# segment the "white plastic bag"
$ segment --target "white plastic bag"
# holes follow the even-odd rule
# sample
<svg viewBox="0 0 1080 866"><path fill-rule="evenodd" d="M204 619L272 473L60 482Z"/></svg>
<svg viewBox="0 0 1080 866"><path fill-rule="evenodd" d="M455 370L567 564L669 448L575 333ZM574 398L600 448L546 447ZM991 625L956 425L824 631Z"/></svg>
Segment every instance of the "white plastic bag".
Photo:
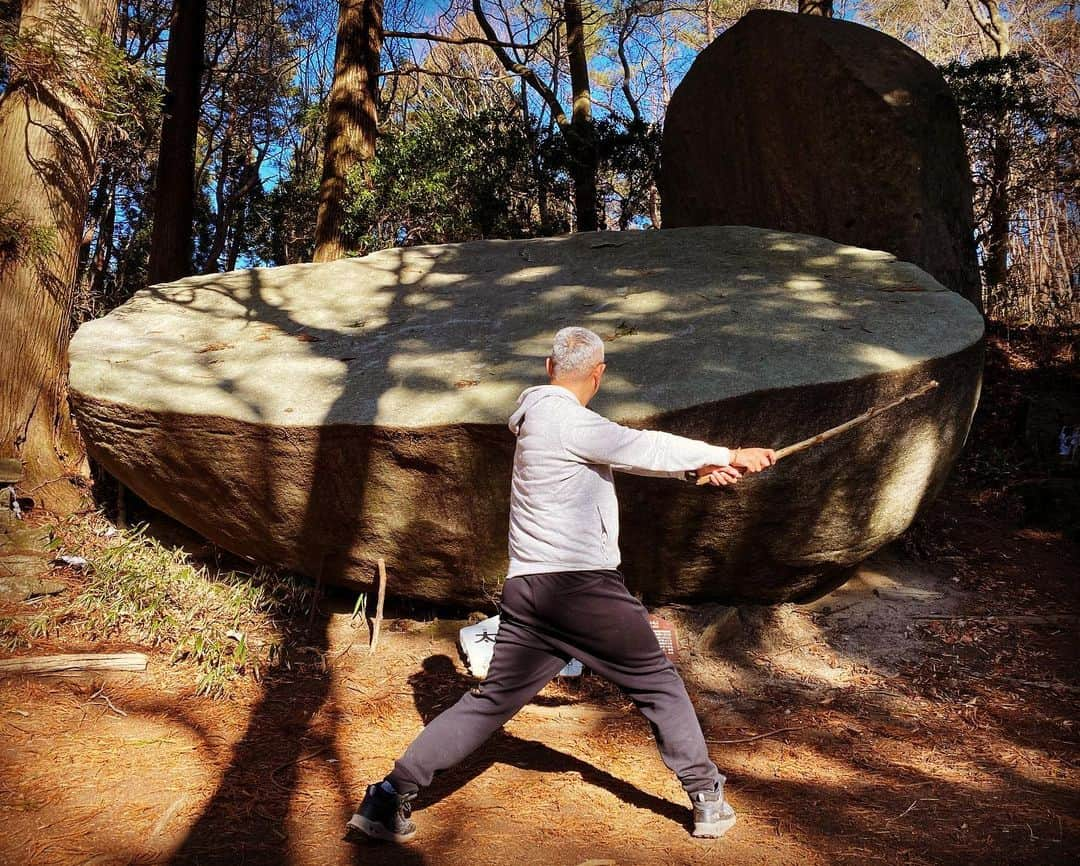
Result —
<svg viewBox="0 0 1080 866"><path fill-rule="evenodd" d="M486 677L493 653L500 620L497 615L463 628L459 631L459 643L465 656L470 672L475 676L482 679ZM573 658L556 676L580 676L582 672L582 663Z"/></svg>

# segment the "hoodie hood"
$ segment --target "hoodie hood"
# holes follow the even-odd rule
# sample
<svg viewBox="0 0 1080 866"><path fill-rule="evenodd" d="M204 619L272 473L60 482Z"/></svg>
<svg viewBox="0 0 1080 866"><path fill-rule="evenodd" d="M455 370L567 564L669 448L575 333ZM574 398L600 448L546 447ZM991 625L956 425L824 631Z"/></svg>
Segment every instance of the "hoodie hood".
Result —
<svg viewBox="0 0 1080 866"><path fill-rule="evenodd" d="M527 388L519 396L517 402L518 407L509 418L508 426L515 435L519 434L520 427L526 413L530 408L542 400L549 398L563 398L571 400L576 404L578 400L571 392L562 386L549 384Z"/></svg>

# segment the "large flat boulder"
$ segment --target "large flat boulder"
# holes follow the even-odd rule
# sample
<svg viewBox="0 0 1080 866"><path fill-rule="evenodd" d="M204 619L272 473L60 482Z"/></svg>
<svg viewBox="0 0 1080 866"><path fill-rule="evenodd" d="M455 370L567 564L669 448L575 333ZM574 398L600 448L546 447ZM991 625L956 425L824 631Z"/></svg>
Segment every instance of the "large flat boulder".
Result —
<svg viewBox="0 0 1080 866"><path fill-rule="evenodd" d="M859 246L888 251L923 268L943 284L979 304L981 290L974 243L971 178L958 111L941 73L922 56L886 34L849 21L759 9L744 16L699 55L670 101L664 125L661 181L663 226L744 224L812 234Z"/></svg>
<svg viewBox="0 0 1080 866"><path fill-rule="evenodd" d="M141 497L231 551L340 584L368 587L376 558L386 557L392 594L473 604L495 595L505 574L507 518L513 439L505 423L522 388L543 382L543 362L557 327L582 323L607 337L608 374L593 407L615 420L729 444L782 445L822 430L935 378L941 387L848 435L789 459L731 491L662 479L621 476L624 566L629 583L655 600L782 601L819 590L906 528L920 507L939 488L965 437L977 399L982 363L982 319L973 306L914 266L888 255L807 236L743 227L708 227L654 232L588 233L555 239L483 242L389 250L358 259L202 276L147 288L106 317L82 325L71 343L72 404L92 456Z"/></svg>

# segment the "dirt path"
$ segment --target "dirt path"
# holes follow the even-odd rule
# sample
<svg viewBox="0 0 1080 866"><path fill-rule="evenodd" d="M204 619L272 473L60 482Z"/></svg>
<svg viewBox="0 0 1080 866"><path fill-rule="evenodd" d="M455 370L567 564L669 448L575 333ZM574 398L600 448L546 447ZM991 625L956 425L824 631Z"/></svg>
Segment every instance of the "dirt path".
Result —
<svg viewBox="0 0 1080 866"><path fill-rule="evenodd" d="M461 622L394 620L375 658L366 655L366 629L354 627L344 607L326 618L326 646L310 646L293 667L229 703L194 698L182 671L155 657L150 676L100 684L7 678L0 699L3 731L0 860L7 864L220 863L346 864L361 863L497 864L666 863L1072 863L1078 848L1076 744L1075 603L1066 609L1052 583L1063 580L1061 539L1020 531L979 550L986 560L1009 554L1011 594L986 593L970 569L928 569L895 549L877 557L841 590L809 606L742 612L721 652L705 652L694 610L666 610L680 622L685 650L681 665L741 821L721 843L696 842L686 835L683 792L659 760L647 725L614 689L593 677L552 685L482 750L436 783L416 810L421 835L405 848L344 842L341 829L366 782L380 777L422 724L469 686L452 639ZM1031 620L1054 596L1059 620ZM991 614L1029 619L976 619Z"/></svg>

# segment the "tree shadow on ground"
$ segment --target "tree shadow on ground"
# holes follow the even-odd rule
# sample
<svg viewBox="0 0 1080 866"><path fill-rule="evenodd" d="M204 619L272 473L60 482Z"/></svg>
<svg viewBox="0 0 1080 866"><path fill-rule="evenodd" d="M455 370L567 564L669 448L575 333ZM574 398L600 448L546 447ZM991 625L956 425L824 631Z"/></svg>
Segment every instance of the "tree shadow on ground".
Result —
<svg viewBox="0 0 1080 866"><path fill-rule="evenodd" d="M651 811L658 816L685 826L689 817L689 807L681 807L668 800L652 795L592 764L536 741L523 739L501 728L473 753L455 767L438 774L430 787L423 791L417 801L417 809L421 810L453 794L495 764L499 763L525 770L543 773L576 773L585 783L602 788L613 794L626 804ZM476 685L476 680L460 672L448 656L437 654L424 659L421 670L408 678L417 711L425 726L463 694ZM542 697L531 703L550 706L553 702Z"/></svg>
<svg viewBox="0 0 1080 866"><path fill-rule="evenodd" d="M938 587L960 594L959 603L940 619L956 631L989 607L1006 613L999 625L990 624L973 640L942 643L918 631L918 617L904 620L914 635L900 638L915 651L893 674L881 674L876 654L860 652L859 643L877 640L853 630L813 629L822 655L835 657L831 664L874 673L873 682L836 682L794 662L763 666L763 657L801 650L803 645L774 644L762 655L755 636L716 650L757 697L747 700L720 688L701 664L686 680L698 705L738 707L748 731L774 731L776 737L726 747L713 758L729 777L735 803L755 818L775 822L778 834L819 832L821 851L833 862L864 862L872 855L887 862L948 863L1066 863L1076 854L1066 843L1076 839L1074 765L1077 744L1068 719L1075 715L1075 646L1061 630L1035 625L1043 634L1033 635L1007 621L1031 617L1026 604L1042 596L1075 611L1078 590L1063 564L1075 546L1060 542L1054 555L1031 540L1024 543L997 526L991 538L972 538L964 559L973 565L984 556L989 569L1016 553L1035 577L1015 575L1010 598L984 598L970 587L957 591L948 570L936 566ZM1022 643L1040 670L1017 671L1016 644ZM733 736L711 725L706 726L710 736ZM962 518L973 524L979 519L970 513ZM1056 695L1047 680L1061 685Z"/></svg>

